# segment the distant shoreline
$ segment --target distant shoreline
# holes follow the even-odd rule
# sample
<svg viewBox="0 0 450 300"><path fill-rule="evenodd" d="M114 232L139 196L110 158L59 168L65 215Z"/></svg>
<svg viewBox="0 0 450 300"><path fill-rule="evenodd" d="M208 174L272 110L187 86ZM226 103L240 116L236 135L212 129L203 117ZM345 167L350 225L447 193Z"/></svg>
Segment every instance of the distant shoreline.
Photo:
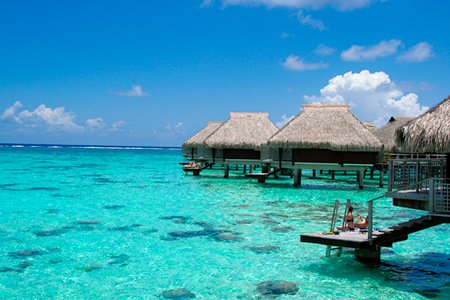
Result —
<svg viewBox="0 0 450 300"><path fill-rule="evenodd" d="M181 150L181 147L177 146L131 146L109 145L81 145L59 144L39 144L17 143L0 143L0 147L23 148L23 147L32 148L67 148L90 149L118 149L141 150Z"/></svg>

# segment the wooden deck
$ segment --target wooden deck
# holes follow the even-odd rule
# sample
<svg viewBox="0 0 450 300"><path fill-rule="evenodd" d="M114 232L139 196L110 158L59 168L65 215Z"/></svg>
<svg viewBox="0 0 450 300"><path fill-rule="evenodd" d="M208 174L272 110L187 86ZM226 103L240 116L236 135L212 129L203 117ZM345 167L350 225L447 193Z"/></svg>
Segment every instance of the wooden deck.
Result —
<svg viewBox="0 0 450 300"><path fill-rule="evenodd" d="M372 231L372 240L370 240L368 232L362 233L357 231L351 232L352 231L341 232L337 235L333 234L316 233L310 234L303 234L299 237L301 242L320 244L330 246L334 246L350 248L354 248L356 251L357 257L364 259L364 256L370 260L379 260L380 250L381 247L392 247L393 243L401 241L407 240L409 234L416 232L445 223L450 223L450 215L440 215L430 214L425 216L395 225L383 230L377 231Z"/></svg>
<svg viewBox="0 0 450 300"><path fill-rule="evenodd" d="M362 249L368 249L371 247L369 243L367 230L366 232L352 231L354 232L348 231L344 232L340 232L338 235L334 234L315 233L311 234L303 234L299 237L301 242L321 244L324 245L337 246L349 248ZM374 237L384 234L383 232L379 231L373 231Z"/></svg>

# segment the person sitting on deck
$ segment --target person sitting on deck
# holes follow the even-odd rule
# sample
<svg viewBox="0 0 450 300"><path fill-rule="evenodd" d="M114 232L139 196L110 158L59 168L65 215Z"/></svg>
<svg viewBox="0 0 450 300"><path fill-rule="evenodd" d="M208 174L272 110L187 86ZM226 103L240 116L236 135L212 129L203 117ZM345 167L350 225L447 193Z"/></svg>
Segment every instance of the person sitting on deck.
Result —
<svg viewBox="0 0 450 300"><path fill-rule="evenodd" d="M353 207L350 205L348 209L348 211L345 222L344 221L345 227L344 225L345 230L354 231L355 227L353 212ZM342 226L337 226L338 231L343 229Z"/></svg>
<svg viewBox="0 0 450 300"><path fill-rule="evenodd" d="M356 224L356 228L362 229L366 229L368 226L368 216L366 216L365 220L358 212Z"/></svg>

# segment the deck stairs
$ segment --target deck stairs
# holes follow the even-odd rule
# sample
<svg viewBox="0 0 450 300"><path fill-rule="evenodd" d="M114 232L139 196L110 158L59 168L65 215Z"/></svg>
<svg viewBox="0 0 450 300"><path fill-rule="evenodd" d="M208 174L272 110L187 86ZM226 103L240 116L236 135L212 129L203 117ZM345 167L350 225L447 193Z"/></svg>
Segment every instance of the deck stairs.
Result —
<svg viewBox="0 0 450 300"><path fill-rule="evenodd" d="M374 242L379 245L385 247L392 247L392 244L396 242L403 241L408 239L408 235L431 227L439 225L443 223L441 219L437 218L432 215L427 215L422 217L410 220L406 222L400 223L383 230L379 231L378 233L374 233Z"/></svg>

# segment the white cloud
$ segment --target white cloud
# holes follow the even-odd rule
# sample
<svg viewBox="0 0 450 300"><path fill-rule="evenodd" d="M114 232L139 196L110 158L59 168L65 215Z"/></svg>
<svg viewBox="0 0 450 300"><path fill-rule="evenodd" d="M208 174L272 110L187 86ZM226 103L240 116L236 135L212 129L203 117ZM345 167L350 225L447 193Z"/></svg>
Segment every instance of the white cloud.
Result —
<svg viewBox="0 0 450 300"><path fill-rule="evenodd" d="M90 119L86 120L85 124L87 128L94 129L102 129L106 127L106 125L103 119L99 117L96 118L92 119Z"/></svg>
<svg viewBox="0 0 450 300"><path fill-rule="evenodd" d="M418 95L414 93L410 93L406 94L392 82L388 74L381 72L371 72L365 69L359 73L348 72L342 75L336 76L329 80L328 84L320 90L320 96L306 96L304 97L307 102L318 103L336 103L340 104L345 103L350 104L355 115L363 121L372 121L378 126L383 125L391 115L415 116L428 110L429 108L420 104L418 100Z"/></svg>
<svg viewBox="0 0 450 300"><path fill-rule="evenodd" d="M118 120L120 121L117 121L112 124L110 129L109 130L113 132L119 131L124 125L125 127L126 122L122 120Z"/></svg>
<svg viewBox="0 0 450 300"><path fill-rule="evenodd" d="M1 116L0 117L0 121L9 121L17 123L21 123L22 122L18 116L16 114L17 111L23 107L23 106L20 101L16 101L13 105L5 109L5 110Z"/></svg>
<svg viewBox="0 0 450 300"><path fill-rule="evenodd" d="M323 56L329 56L334 54L336 50L333 48L327 46L323 44L319 44L315 49L314 52L316 55Z"/></svg>
<svg viewBox="0 0 450 300"><path fill-rule="evenodd" d="M331 7L341 11L348 11L365 7L369 6L375 0L223 0L223 5L237 5L260 6L265 6L270 8L277 7L295 8L304 9L315 9L315 10L327 7Z"/></svg>
<svg viewBox="0 0 450 300"><path fill-rule="evenodd" d="M116 94L120 96L131 97L143 97L148 95L145 93L140 85L133 85L131 90L123 92L119 92Z"/></svg>
<svg viewBox="0 0 450 300"><path fill-rule="evenodd" d="M212 5L212 0L202 0L202 2L200 6L201 7L208 7Z"/></svg>
<svg viewBox="0 0 450 300"><path fill-rule="evenodd" d="M321 20L314 19L311 15L306 15L302 12L304 11L299 11L297 15L297 18L298 20L301 24L312 28L321 31L325 30L326 28L324 24Z"/></svg>
<svg viewBox="0 0 450 300"><path fill-rule="evenodd" d="M288 117L285 113L283 116L282 114L281 120L275 123L275 125L279 128L281 128L291 120L295 117L295 115L289 116Z"/></svg>
<svg viewBox="0 0 450 300"><path fill-rule="evenodd" d="M314 63L309 63L305 62L297 56L293 55L289 55L283 63L283 67L289 70L298 71L312 70L319 69L327 68L328 66L327 64L322 62Z"/></svg>
<svg viewBox="0 0 450 300"><path fill-rule="evenodd" d="M17 117L25 124L34 127L38 127L43 126L50 130L74 131L78 131L84 128L75 122L75 116L73 113L65 111L64 107L58 107L53 109L42 104L32 111L25 110L19 113Z"/></svg>
<svg viewBox="0 0 450 300"><path fill-rule="evenodd" d="M178 122L174 125L170 124L166 124L165 129L167 133L177 135L185 135L186 133L185 127L183 123L182 122Z"/></svg>
<svg viewBox="0 0 450 300"><path fill-rule="evenodd" d="M74 113L65 111L65 107L60 107L52 108L42 104L32 111L26 110L19 111L23 106L20 101L16 101L13 105L7 108L0 117L0 122L12 122L17 123L17 126L30 129L43 130L50 132L83 132L86 130L103 133L107 131L113 132L118 130L125 125L125 121L118 121L112 124L109 128L105 121L100 117L88 119L82 124L77 123L75 120L76 117Z"/></svg>
<svg viewBox="0 0 450 300"><path fill-rule="evenodd" d="M354 45L349 48L341 53L341 59L348 61L358 61L369 60L374 59L380 57L386 57L395 54L400 46L403 44L400 40L391 39L393 40L386 41L384 40L377 44L372 46L364 46Z"/></svg>
<svg viewBox="0 0 450 300"><path fill-rule="evenodd" d="M433 56L432 49L431 45L429 43L425 42L421 42L412 47L408 49L406 53L403 54L398 57L399 60L405 62L422 62L426 60L427 60Z"/></svg>

